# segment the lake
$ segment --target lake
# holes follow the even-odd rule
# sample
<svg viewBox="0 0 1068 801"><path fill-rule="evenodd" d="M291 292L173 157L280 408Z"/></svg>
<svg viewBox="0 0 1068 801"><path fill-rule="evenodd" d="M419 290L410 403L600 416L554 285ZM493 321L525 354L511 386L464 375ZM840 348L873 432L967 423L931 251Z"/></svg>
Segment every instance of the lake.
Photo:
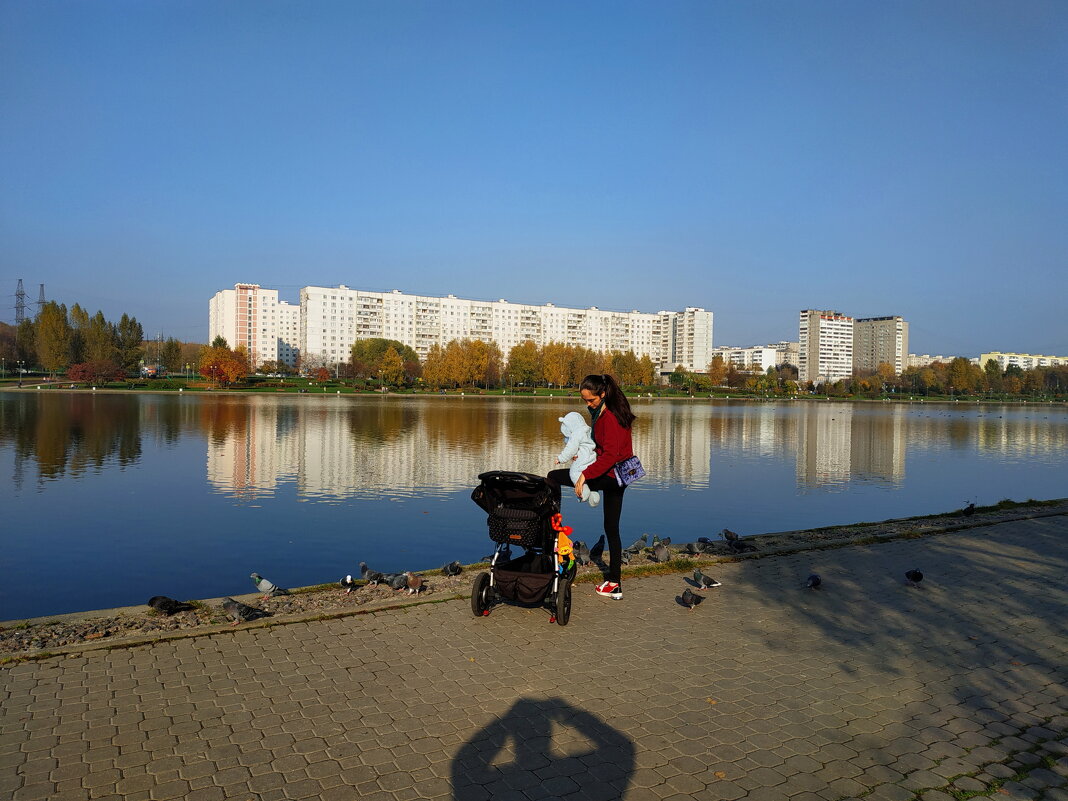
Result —
<svg viewBox="0 0 1068 801"><path fill-rule="evenodd" d="M121 394L44 391L0 393L0 500L3 506L0 620L142 603L154 594L196 599L252 591L248 574L254 570L283 585L298 586L337 580L364 560L379 570L429 569L455 559L472 562L491 550L483 513L468 499L480 472L499 468L544 474L563 445L557 417L584 407L577 397L539 398L429 396ZM750 534L944 512L966 504L1068 496L1068 409L1062 405L916 404L636 399L635 447L649 474L628 490L622 519L625 544L647 531L684 543L726 528ZM565 495L563 513L578 539L594 542L601 532L601 514Z"/></svg>

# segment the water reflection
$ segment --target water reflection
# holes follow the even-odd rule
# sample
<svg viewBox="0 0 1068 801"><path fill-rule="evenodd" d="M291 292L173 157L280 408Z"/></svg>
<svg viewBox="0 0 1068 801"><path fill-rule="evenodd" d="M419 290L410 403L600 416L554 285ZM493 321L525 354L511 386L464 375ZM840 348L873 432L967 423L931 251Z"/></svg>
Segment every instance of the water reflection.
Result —
<svg viewBox="0 0 1068 801"><path fill-rule="evenodd" d="M478 472L495 467L545 473L561 445L557 417L579 404L571 399L300 397L231 396L223 397L139 396L44 392L0 395L0 443L13 449L15 485L20 485L27 465L35 465L39 483L74 477L112 465L121 470L142 458L143 437L165 447L189 435L202 435L206 443L206 477L213 490L243 502L271 496L290 485L300 499L327 501L360 498L442 496L469 488ZM856 481L899 487L905 480L908 453L971 451L1009 461L1063 459L1068 445L1068 417L1063 407L971 407L925 404L771 403L638 401L635 442L649 474L640 487L706 489L741 459L793 464L799 493L839 488Z"/></svg>

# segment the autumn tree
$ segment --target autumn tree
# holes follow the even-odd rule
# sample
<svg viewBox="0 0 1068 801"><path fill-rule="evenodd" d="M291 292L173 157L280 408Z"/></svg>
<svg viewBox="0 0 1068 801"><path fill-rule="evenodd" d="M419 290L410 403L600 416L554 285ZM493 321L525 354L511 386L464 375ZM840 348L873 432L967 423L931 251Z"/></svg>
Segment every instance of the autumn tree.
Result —
<svg viewBox="0 0 1068 801"><path fill-rule="evenodd" d="M639 379L637 383L643 386L652 386L656 381L656 367L649 355L645 354L639 359L638 366L638 373Z"/></svg>
<svg viewBox="0 0 1068 801"><path fill-rule="evenodd" d="M573 373L573 352L570 347L562 343L549 343L542 348L542 355L543 377L548 383L562 387L570 383Z"/></svg>
<svg viewBox="0 0 1068 801"><path fill-rule="evenodd" d="M541 351L533 340L528 339L516 345L509 351L507 363L507 372L509 380L514 384L524 384L532 387L542 379Z"/></svg>
<svg viewBox="0 0 1068 801"><path fill-rule="evenodd" d="M122 381L125 377L125 371L113 361L107 360L92 361L74 364L67 370L67 377L72 381L94 384L104 384L114 381Z"/></svg>
<svg viewBox="0 0 1068 801"><path fill-rule="evenodd" d="M400 355L394 347L389 346L379 361L379 374L384 384L391 385L397 385L402 383L404 376L404 363Z"/></svg>
<svg viewBox="0 0 1068 801"><path fill-rule="evenodd" d="M440 388L447 383L447 378L445 374L444 355L444 350L441 345L435 343L429 349L425 360L423 366L422 376L425 383L434 388Z"/></svg>
<svg viewBox="0 0 1068 801"><path fill-rule="evenodd" d="M722 386L725 382L728 370L728 365L721 354L716 354L708 366L707 373L713 386Z"/></svg>
<svg viewBox="0 0 1068 801"><path fill-rule="evenodd" d="M49 301L42 306L35 320L35 328L38 359L42 368L52 374L65 370L70 363L73 332L68 321L66 307L53 301Z"/></svg>
<svg viewBox="0 0 1068 801"><path fill-rule="evenodd" d="M71 327L71 339L70 358L72 363L80 363L86 361L85 346L86 337L90 322L89 314L76 303L71 307L69 314L69 323Z"/></svg>
<svg viewBox="0 0 1068 801"><path fill-rule="evenodd" d="M228 348L209 347L203 349L198 365L198 372L206 378L224 385L233 383L247 376L247 367L246 360L237 355Z"/></svg>
<svg viewBox="0 0 1068 801"><path fill-rule="evenodd" d="M420 362L418 356L412 348L396 340L372 337L358 340L350 347L350 361L353 366L354 375L364 378L370 378L378 376L382 367L382 361L388 349L392 348L400 358L403 364L407 364L408 368L404 372L410 373L418 371L413 367Z"/></svg>
<svg viewBox="0 0 1068 801"><path fill-rule="evenodd" d="M16 327L15 349L16 353L16 360L22 361L26 367L37 363L38 359L37 355L36 328L33 320L25 319Z"/></svg>
<svg viewBox="0 0 1068 801"><path fill-rule="evenodd" d="M104 361L117 362L117 333L114 325L106 320L102 312L98 310L89 321L83 333L83 339L84 359L89 362Z"/></svg>

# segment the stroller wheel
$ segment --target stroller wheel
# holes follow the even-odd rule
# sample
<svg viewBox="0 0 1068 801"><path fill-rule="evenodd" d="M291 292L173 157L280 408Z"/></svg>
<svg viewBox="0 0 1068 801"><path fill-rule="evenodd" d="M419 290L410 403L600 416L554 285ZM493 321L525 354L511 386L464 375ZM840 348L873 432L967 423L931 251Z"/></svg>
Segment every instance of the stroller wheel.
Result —
<svg viewBox="0 0 1068 801"><path fill-rule="evenodd" d="M567 625L570 617L572 600L571 581L566 579L560 581L556 595L555 614L555 620L558 625L563 626Z"/></svg>
<svg viewBox="0 0 1068 801"><path fill-rule="evenodd" d="M471 606L474 616L479 617L488 614L489 606L490 578L489 573L483 572L476 577L472 587Z"/></svg>

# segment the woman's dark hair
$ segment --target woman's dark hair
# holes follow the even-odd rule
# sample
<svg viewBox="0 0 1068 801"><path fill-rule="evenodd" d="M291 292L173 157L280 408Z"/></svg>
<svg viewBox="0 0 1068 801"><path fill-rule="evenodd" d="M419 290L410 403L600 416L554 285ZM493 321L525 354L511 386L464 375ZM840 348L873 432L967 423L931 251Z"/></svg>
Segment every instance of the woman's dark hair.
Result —
<svg viewBox="0 0 1068 801"><path fill-rule="evenodd" d="M598 396L603 396L603 402L624 428L630 429L636 417L631 410L628 400L623 392L612 376L608 374L590 374L585 377L580 385L580 390L586 390Z"/></svg>

